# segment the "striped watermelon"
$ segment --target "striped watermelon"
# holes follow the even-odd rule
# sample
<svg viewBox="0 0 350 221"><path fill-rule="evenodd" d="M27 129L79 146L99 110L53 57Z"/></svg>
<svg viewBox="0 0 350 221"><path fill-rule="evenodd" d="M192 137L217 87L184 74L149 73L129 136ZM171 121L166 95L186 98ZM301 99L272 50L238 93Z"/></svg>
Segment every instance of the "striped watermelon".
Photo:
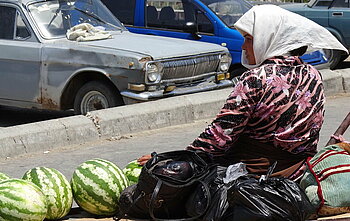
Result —
<svg viewBox="0 0 350 221"><path fill-rule="evenodd" d="M8 179L0 183L0 220L13 221L40 221L44 220L47 212L47 205L45 197L39 187L28 181L19 179Z"/></svg>
<svg viewBox="0 0 350 221"><path fill-rule="evenodd" d="M112 215L118 212L118 202L120 194L130 183L122 171L114 163L101 159L92 159L94 160L89 160L80 165L74 172L71 181L73 196L76 202L81 208L90 213L97 215Z"/></svg>
<svg viewBox="0 0 350 221"><path fill-rule="evenodd" d="M11 178L9 176L5 174L0 172L0 182L6 180Z"/></svg>
<svg viewBox="0 0 350 221"><path fill-rule="evenodd" d="M129 180L130 181L130 185L132 184L136 184L140 175L142 168L142 166L138 164L137 160L132 160L134 161L129 162L123 170L124 173Z"/></svg>
<svg viewBox="0 0 350 221"><path fill-rule="evenodd" d="M73 199L71 187L69 182L63 174L57 170L52 168L41 167L37 167L27 171L24 175L22 179L27 180L37 185L42 191L46 197L47 200L48 210L46 217L48 219L59 219L63 217L68 214L72 206Z"/></svg>

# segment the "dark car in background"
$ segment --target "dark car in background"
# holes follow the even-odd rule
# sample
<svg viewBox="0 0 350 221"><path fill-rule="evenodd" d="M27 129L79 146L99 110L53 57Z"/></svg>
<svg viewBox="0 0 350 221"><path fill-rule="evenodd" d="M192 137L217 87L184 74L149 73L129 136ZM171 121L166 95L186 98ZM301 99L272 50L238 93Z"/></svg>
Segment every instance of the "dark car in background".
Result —
<svg viewBox="0 0 350 221"><path fill-rule="evenodd" d="M306 17L315 22L319 24L327 29L348 49L350 48L350 9L349 0L312 0L307 3L301 3L280 5L281 7ZM348 56L342 52L335 50L323 50L326 57L329 61L331 69L335 68L337 64L347 58Z"/></svg>
<svg viewBox="0 0 350 221"><path fill-rule="evenodd" d="M232 77L239 75L244 69L241 65L241 46L244 39L240 34L233 26L236 21L253 6L245 0L101 0L127 28L130 31L135 33L162 36L214 43L227 47L231 55L232 59L230 70ZM307 62L314 65L326 63L323 54L318 51L303 56L303 59Z"/></svg>

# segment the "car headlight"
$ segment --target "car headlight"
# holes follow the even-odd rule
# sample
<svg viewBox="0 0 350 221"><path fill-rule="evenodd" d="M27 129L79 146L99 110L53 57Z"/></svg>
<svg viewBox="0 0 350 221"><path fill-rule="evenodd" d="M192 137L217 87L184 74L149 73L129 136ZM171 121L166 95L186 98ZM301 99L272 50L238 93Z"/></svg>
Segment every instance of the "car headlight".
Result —
<svg viewBox="0 0 350 221"><path fill-rule="evenodd" d="M219 64L220 71L225 72L227 72L229 69L231 62L231 58L229 54L225 54L221 56L220 59L220 66Z"/></svg>
<svg viewBox="0 0 350 221"><path fill-rule="evenodd" d="M155 63L148 63L146 66L146 74L148 81L153 82L159 81L161 79L161 75L159 66Z"/></svg>

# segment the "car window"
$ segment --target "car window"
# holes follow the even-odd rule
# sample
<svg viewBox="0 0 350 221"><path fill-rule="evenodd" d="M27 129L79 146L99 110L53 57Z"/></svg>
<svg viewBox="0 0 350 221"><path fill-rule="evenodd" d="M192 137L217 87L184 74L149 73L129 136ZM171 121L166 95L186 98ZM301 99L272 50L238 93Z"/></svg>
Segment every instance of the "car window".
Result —
<svg viewBox="0 0 350 221"><path fill-rule="evenodd" d="M314 6L319 7L328 7L332 4L332 0L320 0L316 2Z"/></svg>
<svg viewBox="0 0 350 221"><path fill-rule="evenodd" d="M134 23L134 16L133 18L136 1L137 0L102 0L102 1L113 14L124 24L133 25Z"/></svg>
<svg viewBox="0 0 350 221"><path fill-rule="evenodd" d="M208 6L227 26L232 27L233 27L234 23L246 12L252 7L249 3L243 0L202 0L202 2Z"/></svg>
<svg viewBox="0 0 350 221"><path fill-rule="evenodd" d="M0 6L0 39L7 39L11 40L16 39L24 39L30 36L30 34L22 18L16 8L7 6Z"/></svg>
<svg viewBox="0 0 350 221"><path fill-rule="evenodd" d="M332 6L333 7L338 7L345 8L343 7L348 8L349 6L349 0L334 0L334 2Z"/></svg>
<svg viewBox="0 0 350 221"><path fill-rule="evenodd" d="M15 38L19 40L25 39L29 37L30 37L30 33L19 12L17 10L16 27L16 31Z"/></svg>
<svg viewBox="0 0 350 221"><path fill-rule="evenodd" d="M15 20L16 14L16 9L12 7L0 6L0 38L3 39L13 39L14 35Z"/></svg>
<svg viewBox="0 0 350 221"><path fill-rule="evenodd" d="M119 22L116 18L100 1L88 0L46 0L48 1L36 2L29 5L28 8L43 37L48 38L53 38L62 37L66 35L68 29L82 23L88 23L101 30L110 31L125 30L124 26Z"/></svg>
<svg viewBox="0 0 350 221"><path fill-rule="evenodd" d="M185 23L185 17L184 8L181 0L174 0L170 1L164 0L148 0L147 3L146 10L147 26L171 29L182 29L182 27Z"/></svg>
<svg viewBox="0 0 350 221"><path fill-rule="evenodd" d="M198 31L202 33L214 33L214 28L211 22L205 14L201 10L197 10L197 16Z"/></svg>
<svg viewBox="0 0 350 221"><path fill-rule="evenodd" d="M184 30L185 24L188 22L194 22L197 24L199 32L208 33L213 33L214 29L212 24L205 14L195 5L191 1L185 0L148 0L146 8L146 25L149 27L155 27L160 28L180 30Z"/></svg>

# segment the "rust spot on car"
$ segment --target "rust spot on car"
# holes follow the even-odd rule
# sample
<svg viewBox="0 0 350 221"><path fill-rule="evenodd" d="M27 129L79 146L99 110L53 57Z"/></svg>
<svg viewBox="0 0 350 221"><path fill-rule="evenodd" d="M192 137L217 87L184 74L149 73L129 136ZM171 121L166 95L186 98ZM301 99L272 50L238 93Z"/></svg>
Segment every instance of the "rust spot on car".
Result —
<svg viewBox="0 0 350 221"><path fill-rule="evenodd" d="M44 97L44 96L40 98L38 98L38 103L41 103L43 108L46 109L53 110L57 110L59 109L59 105L50 98Z"/></svg>
<svg viewBox="0 0 350 221"><path fill-rule="evenodd" d="M139 58L139 62L144 63L142 62L147 62L152 60L151 57L144 57L140 59Z"/></svg>
<svg viewBox="0 0 350 221"><path fill-rule="evenodd" d="M118 78L121 79L127 79L129 77L125 76L114 76L117 80Z"/></svg>

